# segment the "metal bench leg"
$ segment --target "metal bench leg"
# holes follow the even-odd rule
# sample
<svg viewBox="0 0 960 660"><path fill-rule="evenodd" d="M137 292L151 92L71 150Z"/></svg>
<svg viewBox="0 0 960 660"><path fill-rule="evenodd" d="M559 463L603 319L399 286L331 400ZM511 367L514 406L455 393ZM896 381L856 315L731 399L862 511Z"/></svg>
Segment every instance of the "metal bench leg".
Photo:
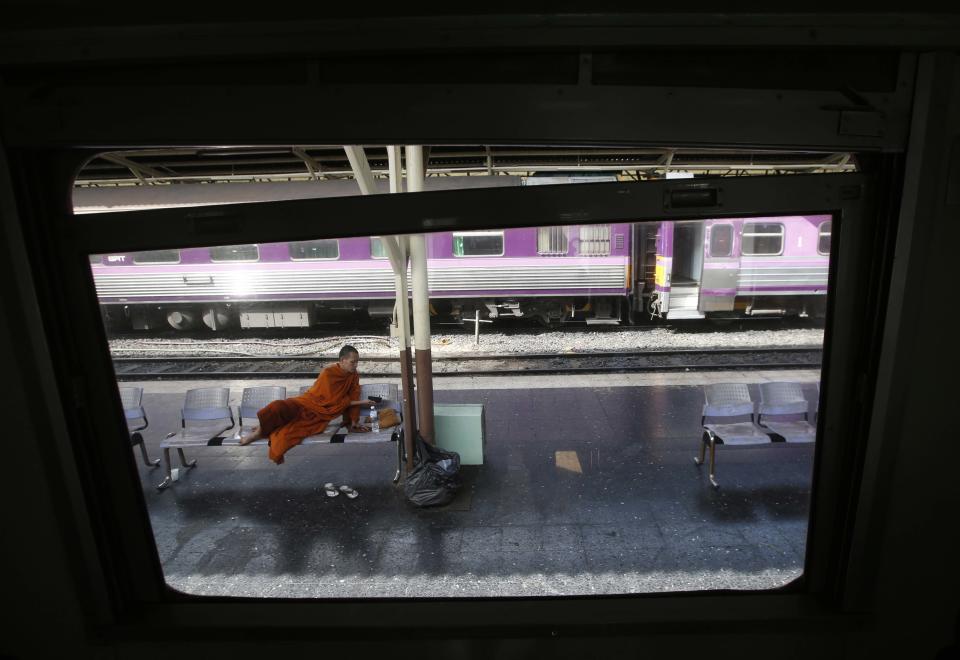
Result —
<svg viewBox="0 0 960 660"><path fill-rule="evenodd" d="M701 441L699 451L699 456L694 458L695 463L699 466L704 463L706 448L708 440L708 433L704 432L701 437Z"/></svg>
<svg viewBox="0 0 960 660"><path fill-rule="evenodd" d="M158 459L151 461L145 448L145 444L140 433L134 433L131 437L133 442L139 446L143 462L147 467L153 468L159 466L160 462L160 459Z"/></svg>
<svg viewBox="0 0 960 660"><path fill-rule="evenodd" d="M197 465L197 461L195 458L193 461L187 462L183 449L178 447L177 449L179 457L181 464L184 468L192 468Z"/></svg>
<svg viewBox="0 0 960 660"><path fill-rule="evenodd" d="M142 441L139 445L142 456L143 463L148 467L154 468L160 465L160 459L150 460L144 444Z"/></svg>
<svg viewBox="0 0 960 660"><path fill-rule="evenodd" d="M711 484L714 488L719 488L719 485L715 479L715 444L716 438L711 433L710 438L710 454L709 477Z"/></svg>
<svg viewBox="0 0 960 660"><path fill-rule="evenodd" d="M170 448L163 448L163 454L164 466L166 475L165 479L161 483L157 485L157 489L161 491L170 486L173 480L172 477L170 457Z"/></svg>
<svg viewBox="0 0 960 660"><path fill-rule="evenodd" d="M392 481L396 485L399 481L401 476L402 464L402 442L398 437L396 441L397 445L397 465L395 474Z"/></svg>

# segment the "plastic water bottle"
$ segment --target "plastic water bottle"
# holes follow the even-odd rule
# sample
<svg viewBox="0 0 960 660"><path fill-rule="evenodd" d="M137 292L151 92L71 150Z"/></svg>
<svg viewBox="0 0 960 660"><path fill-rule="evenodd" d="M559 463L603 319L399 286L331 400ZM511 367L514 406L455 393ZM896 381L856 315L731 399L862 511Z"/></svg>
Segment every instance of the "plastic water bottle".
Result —
<svg viewBox="0 0 960 660"><path fill-rule="evenodd" d="M371 406L370 413L371 430L375 433L380 433L380 428L378 412L375 406Z"/></svg>

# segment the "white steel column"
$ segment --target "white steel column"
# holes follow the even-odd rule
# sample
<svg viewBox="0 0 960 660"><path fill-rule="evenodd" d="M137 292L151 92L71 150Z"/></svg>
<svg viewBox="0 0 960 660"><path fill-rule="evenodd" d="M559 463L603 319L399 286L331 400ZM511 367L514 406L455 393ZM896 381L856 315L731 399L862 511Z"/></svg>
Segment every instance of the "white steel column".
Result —
<svg viewBox="0 0 960 660"><path fill-rule="evenodd" d="M418 427L414 392L413 371L410 337L410 307L408 295L409 288L407 275L408 269L409 241L406 236L383 236L381 238L394 271L396 298L395 311L401 368L402 400L404 419L404 441L407 459L406 466L408 473L413 467L413 456L414 438ZM400 146L387 146L391 193L403 192Z"/></svg>
<svg viewBox="0 0 960 660"><path fill-rule="evenodd" d="M409 249L406 237L380 236L381 240L394 272L396 301L395 308L398 320L398 330L405 437L404 441L407 459L406 464L408 472L413 466L413 454L414 436L417 427L415 410L410 345L408 287L407 278L407 266ZM377 193L375 182L362 146L345 145L344 148L362 195ZM402 182L400 168L399 147L391 146L387 148L390 165L390 192L402 191Z"/></svg>
<svg viewBox="0 0 960 660"><path fill-rule="evenodd" d="M421 436L429 443L434 443L434 429L431 346L427 259L425 236L421 234L410 236L410 254L412 267L414 332L418 410ZM422 192L424 183L423 147L415 145L406 145L407 183L409 192Z"/></svg>

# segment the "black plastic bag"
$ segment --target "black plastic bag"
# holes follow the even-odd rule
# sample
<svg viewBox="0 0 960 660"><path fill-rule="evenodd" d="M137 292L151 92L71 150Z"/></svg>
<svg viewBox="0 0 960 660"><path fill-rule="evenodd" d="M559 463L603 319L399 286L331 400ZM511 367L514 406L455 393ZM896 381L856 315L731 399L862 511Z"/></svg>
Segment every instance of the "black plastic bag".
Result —
<svg viewBox="0 0 960 660"><path fill-rule="evenodd" d="M415 505L423 507L444 505L453 500L461 484L460 473L460 458L458 453L444 450L428 444L417 434L414 458L415 465L405 480L404 487L407 498Z"/></svg>

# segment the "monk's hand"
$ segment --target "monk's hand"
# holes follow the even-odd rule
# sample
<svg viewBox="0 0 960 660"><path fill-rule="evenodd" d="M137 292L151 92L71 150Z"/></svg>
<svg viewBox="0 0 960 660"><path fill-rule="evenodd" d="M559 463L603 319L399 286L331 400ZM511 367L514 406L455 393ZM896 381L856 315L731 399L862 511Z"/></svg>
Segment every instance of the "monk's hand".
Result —
<svg viewBox="0 0 960 660"><path fill-rule="evenodd" d="M351 426L351 430L359 432L368 432L371 430L370 427L354 422Z"/></svg>

